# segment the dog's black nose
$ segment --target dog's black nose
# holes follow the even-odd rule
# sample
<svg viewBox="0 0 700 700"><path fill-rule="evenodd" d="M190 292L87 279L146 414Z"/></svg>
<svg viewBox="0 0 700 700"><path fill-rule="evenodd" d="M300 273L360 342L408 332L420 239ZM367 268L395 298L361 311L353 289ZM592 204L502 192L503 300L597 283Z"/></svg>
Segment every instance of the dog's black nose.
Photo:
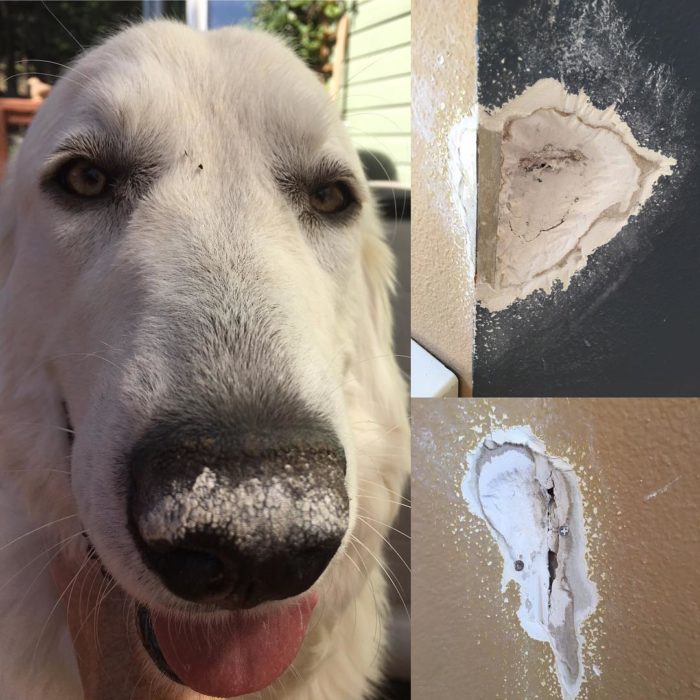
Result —
<svg viewBox="0 0 700 700"><path fill-rule="evenodd" d="M339 547L348 524L348 499L345 484L345 455L334 433L324 426L248 431L242 434L211 427L160 425L152 429L138 442L130 458L129 520L133 535L146 564L172 593L186 600L234 608L254 606L266 601L280 600L303 593L318 579Z"/></svg>
<svg viewBox="0 0 700 700"><path fill-rule="evenodd" d="M229 579L223 557L216 554L216 543L207 551L194 548L186 548L189 544L185 536L180 547L164 548L160 551L146 547L146 556L150 559L151 565L157 572L170 590L185 599L197 601L215 597L226 592L229 585Z"/></svg>
<svg viewBox="0 0 700 700"><path fill-rule="evenodd" d="M187 535L171 546L157 545L153 547L146 544L142 549L147 562L171 592L184 599L195 602L228 603L237 607L250 607L266 601L288 598L302 593L311 587L328 565L342 540L342 533L327 538L322 543L300 548L295 547L252 556L244 553L230 539L211 535L207 536Z"/></svg>

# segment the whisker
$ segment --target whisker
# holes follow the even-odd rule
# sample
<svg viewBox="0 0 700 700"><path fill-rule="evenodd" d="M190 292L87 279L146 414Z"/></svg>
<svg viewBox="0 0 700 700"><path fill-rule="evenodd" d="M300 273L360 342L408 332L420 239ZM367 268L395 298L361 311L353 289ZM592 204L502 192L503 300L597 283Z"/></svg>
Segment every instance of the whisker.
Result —
<svg viewBox="0 0 700 700"><path fill-rule="evenodd" d="M385 522L374 518L372 518L365 514L367 512L365 508L358 507L358 518L360 518L371 521L383 526L407 539L412 539L411 535L395 527L389 525Z"/></svg>
<svg viewBox="0 0 700 700"><path fill-rule="evenodd" d="M72 471L66 470L62 470L51 468L44 468L26 467L22 469L13 469L5 470L4 473L11 473L44 472L52 472L70 475Z"/></svg>
<svg viewBox="0 0 700 700"><path fill-rule="evenodd" d="M98 583L96 601L91 611L86 616L81 625L81 627L89 622L90 618L92 617L94 640L95 646L99 656L100 652L98 638L98 619L97 614L101 593L106 580L100 573L98 566L94 566L92 574L92 579L88 593L88 603L92 599L95 583ZM81 600L82 602L82 593Z"/></svg>
<svg viewBox="0 0 700 700"><path fill-rule="evenodd" d="M79 576L86 564L90 561L89 557L85 557L83 563L71 580L66 586L61 594L56 601L49 614L38 636L32 657L30 668L34 671L36 660L36 656L40 643L47 628L51 618L61 602L66 593L70 589L74 586Z"/></svg>
<svg viewBox="0 0 700 700"><path fill-rule="evenodd" d="M365 580L363 573L359 566L346 550L344 549L342 553L345 558L351 562L358 572L361 580ZM357 626L357 597L355 596L353 597L354 607L354 612L353 633Z"/></svg>
<svg viewBox="0 0 700 700"><path fill-rule="evenodd" d="M358 426L364 424L362 423L367 423L378 426L381 428L385 428L384 435L387 435L401 428L402 426L398 424L395 424L389 427L387 425L374 420L368 419L362 419L364 420L357 421L353 423L354 426ZM375 441L376 442L382 438L379 435Z"/></svg>
<svg viewBox="0 0 700 700"><path fill-rule="evenodd" d="M94 627L96 648L99 654L101 654L101 649L99 639L99 619L100 609L103 604L117 587L117 583L112 579L110 580L105 578L104 582L98 591L98 600L93 613L94 617ZM104 593L100 594L100 593L104 585Z"/></svg>
<svg viewBox="0 0 700 700"><path fill-rule="evenodd" d="M362 546L372 557L383 572L394 588L402 604L408 618L410 620L411 616L405 601L400 586L397 584L398 578L395 582L395 576L388 570L371 550L360 540L353 535L351 535L351 540Z"/></svg>
<svg viewBox="0 0 700 700"><path fill-rule="evenodd" d="M392 230L389 237L392 242L395 238L397 233L400 220L403 216L406 210L406 202L404 201L401 213L399 216L395 189L392 187L393 212L394 211ZM366 154L370 156L381 169L385 176L387 182L391 182L388 171L380 159L371 151L365 151ZM364 132L356 127L350 127L351 131L363 132L366 136L368 132ZM409 356L401 356L405 358Z"/></svg>
<svg viewBox="0 0 700 700"><path fill-rule="evenodd" d="M20 426L24 425L27 426L32 426L46 428L52 428L65 433L74 434L74 430L61 426L45 423L30 421L0 421L0 425L9 427Z"/></svg>
<svg viewBox="0 0 700 700"><path fill-rule="evenodd" d="M410 504L402 503L397 501L386 499L385 498L366 495L365 493L360 493L360 496L358 500L379 500L385 503L388 503L409 509L412 507Z"/></svg>
<svg viewBox="0 0 700 700"><path fill-rule="evenodd" d="M410 42L407 44L399 45L395 47L390 51L382 54L375 60L349 77L346 82L346 85L350 85L353 80L359 75L365 71L373 67L378 61L383 60L387 58L393 54L397 50L403 48L407 45L410 46Z"/></svg>
<svg viewBox="0 0 700 700"><path fill-rule="evenodd" d="M1 551L21 540L45 528L75 517L78 517L77 513L75 513L44 524L22 535L7 543L0 547L0 551Z"/></svg>
<svg viewBox="0 0 700 700"><path fill-rule="evenodd" d="M349 555L346 551L343 553L351 563L352 563L359 573L361 577L365 578L366 574L366 572L364 575L358 564Z"/></svg>
<svg viewBox="0 0 700 700"><path fill-rule="evenodd" d="M396 496L401 500L410 503L411 499L403 495L403 493L400 493L389 488L384 484L380 482L374 480L368 479L361 477L357 477L359 481L375 485L381 488L386 491L386 492Z"/></svg>
<svg viewBox="0 0 700 700"><path fill-rule="evenodd" d="M79 357L84 359L93 358L97 358L121 371L124 371L124 367L105 357L98 352L92 351L94 352L88 352L80 353L76 352L63 354L55 356L50 360L54 360L72 357Z"/></svg>
<svg viewBox="0 0 700 700"><path fill-rule="evenodd" d="M123 350L114 346L110 344L105 341L102 340L98 342L103 345L108 349L116 353L120 353L124 351Z"/></svg>
<svg viewBox="0 0 700 700"><path fill-rule="evenodd" d="M355 541L359 542L352 534L349 543L353 548L360 560L365 571L364 576L370 586L370 590L374 601L375 610L379 611L380 607L377 600L376 594L368 568L364 559L355 545ZM375 615L375 625L373 633L373 638L376 643L380 643L380 629L379 616Z"/></svg>
<svg viewBox="0 0 700 700"><path fill-rule="evenodd" d="M400 560L404 565L409 573L411 573L411 568L404 559L402 555L401 555L384 535L383 535L368 522L364 520L362 516L358 516L359 521L360 520L368 527L378 535L393 552L397 555Z"/></svg>
<svg viewBox="0 0 700 700"><path fill-rule="evenodd" d="M76 38L50 9L45 1L46 0L42 0L42 4L45 8L57 22L73 40L80 48L83 52L85 49Z"/></svg>
<svg viewBox="0 0 700 700"><path fill-rule="evenodd" d="M17 63L44 63L58 66L75 73L89 80L90 76L78 70L72 66L63 63L50 60L40 59L29 58L25 59L21 59L14 62ZM53 76L58 78L59 76Z"/></svg>
<svg viewBox="0 0 700 700"><path fill-rule="evenodd" d="M4 80L9 80L15 77L36 75L37 76L46 76L56 78L54 74L46 72L34 71L23 71L7 76ZM63 81L71 82L80 87L84 87L85 86L78 81L68 77L69 76L64 76L60 78Z"/></svg>
<svg viewBox="0 0 700 700"><path fill-rule="evenodd" d="M50 546L34 557L26 564L17 571L0 586L0 592L24 571L32 565L32 564L46 555L52 550L60 547L72 539L82 534L82 532L77 532L57 543ZM38 578L53 560L60 551L60 548L49 560L48 562L38 573L25 591L24 597L20 601L19 608L24 600Z"/></svg>

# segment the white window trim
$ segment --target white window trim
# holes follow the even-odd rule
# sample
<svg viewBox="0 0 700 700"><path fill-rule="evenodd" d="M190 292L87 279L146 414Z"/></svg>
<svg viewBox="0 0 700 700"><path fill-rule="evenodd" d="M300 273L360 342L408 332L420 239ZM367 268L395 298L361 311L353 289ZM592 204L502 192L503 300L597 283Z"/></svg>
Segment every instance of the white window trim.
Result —
<svg viewBox="0 0 700 700"><path fill-rule="evenodd" d="M208 0L186 0L186 18L188 26L192 27L201 31L208 31Z"/></svg>

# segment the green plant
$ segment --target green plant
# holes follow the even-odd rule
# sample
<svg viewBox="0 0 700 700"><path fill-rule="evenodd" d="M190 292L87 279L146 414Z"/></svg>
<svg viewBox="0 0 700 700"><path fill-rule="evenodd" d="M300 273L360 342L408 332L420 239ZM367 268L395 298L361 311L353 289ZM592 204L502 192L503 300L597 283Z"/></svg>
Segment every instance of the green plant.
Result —
<svg viewBox="0 0 700 700"><path fill-rule="evenodd" d="M336 37L336 29L338 21L346 11L346 3L342 0L262 0L254 7L253 22L255 26L284 36L300 57L313 69L327 76L331 71L329 59Z"/></svg>

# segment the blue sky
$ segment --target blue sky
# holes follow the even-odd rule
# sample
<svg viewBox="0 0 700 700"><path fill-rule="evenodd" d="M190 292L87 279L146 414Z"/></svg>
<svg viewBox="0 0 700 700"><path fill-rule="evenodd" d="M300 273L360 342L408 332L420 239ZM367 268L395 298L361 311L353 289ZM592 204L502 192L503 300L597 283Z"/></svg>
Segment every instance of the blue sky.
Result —
<svg viewBox="0 0 700 700"><path fill-rule="evenodd" d="M251 15L251 8L255 3L251 0L209 0L208 5L208 19L210 29L229 24L235 24L247 21Z"/></svg>

